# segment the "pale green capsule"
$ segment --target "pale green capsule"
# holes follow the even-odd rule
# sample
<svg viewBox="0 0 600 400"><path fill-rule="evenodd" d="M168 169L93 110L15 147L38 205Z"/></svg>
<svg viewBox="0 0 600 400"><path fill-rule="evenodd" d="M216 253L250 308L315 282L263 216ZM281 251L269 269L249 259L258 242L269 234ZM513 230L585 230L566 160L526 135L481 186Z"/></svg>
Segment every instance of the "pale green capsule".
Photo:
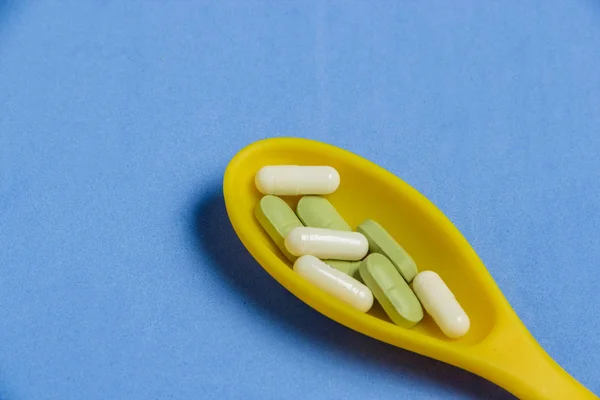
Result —
<svg viewBox="0 0 600 400"><path fill-rule="evenodd" d="M292 209L285 201L278 197L273 195L265 195L258 203L255 209L255 216L267 233L277 246L290 261L294 262L297 257L293 256L286 248L284 243L285 237L293 228L304 226Z"/></svg>
<svg viewBox="0 0 600 400"><path fill-rule="evenodd" d="M325 197L317 196L303 196L299 201L296 210L298 216L305 226L309 227L324 228L335 230L352 231L352 229L340 215L329 201Z"/></svg>
<svg viewBox="0 0 600 400"><path fill-rule="evenodd" d="M345 273L350 276L360 280L360 276L358 272L359 266L360 268L361 261L355 261L333 260L322 260L327 264L335 269Z"/></svg>
<svg viewBox="0 0 600 400"><path fill-rule="evenodd" d="M368 219L362 223L357 227L357 231L363 234L367 239L369 243L369 253L380 253L386 256L392 263L405 280L409 283L414 279L418 272L416 264L412 258L381 225L372 220Z"/></svg>
<svg viewBox="0 0 600 400"><path fill-rule="evenodd" d="M359 269L360 275L363 281L372 292L374 296L382 306L386 313L394 323L402 327L411 328L424 318L423 309L417 297L403 278L388 258L380 253L372 253L363 260Z"/></svg>

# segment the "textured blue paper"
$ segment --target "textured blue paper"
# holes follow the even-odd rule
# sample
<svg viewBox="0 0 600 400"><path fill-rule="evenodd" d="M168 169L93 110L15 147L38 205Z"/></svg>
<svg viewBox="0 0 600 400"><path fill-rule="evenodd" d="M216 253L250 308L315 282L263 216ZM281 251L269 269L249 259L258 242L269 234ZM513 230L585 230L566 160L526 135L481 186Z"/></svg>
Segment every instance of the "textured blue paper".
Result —
<svg viewBox="0 0 600 400"><path fill-rule="evenodd" d="M381 164L425 194L448 215L470 241L523 321L552 357L595 393L600 394L600 239L600 2L591 0L408 2L327 2L71 1L0 1L0 400L77 399L511 399L506 392L468 373L374 341L326 319L281 288L253 261L234 235L224 211L220 183L227 162L243 145L271 136L301 136L333 143Z"/></svg>

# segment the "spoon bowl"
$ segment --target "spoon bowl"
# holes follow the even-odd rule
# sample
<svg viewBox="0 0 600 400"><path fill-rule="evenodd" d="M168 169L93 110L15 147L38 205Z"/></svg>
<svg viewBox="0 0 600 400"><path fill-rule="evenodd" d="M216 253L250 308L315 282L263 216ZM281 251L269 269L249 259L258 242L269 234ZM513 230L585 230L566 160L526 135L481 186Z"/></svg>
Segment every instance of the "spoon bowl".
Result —
<svg viewBox="0 0 600 400"><path fill-rule="evenodd" d="M548 356L523 325L468 242L442 212L416 190L396 176L362 157L331 145L313 140L296 138L272 138L258 141L241 150L230 162L225 173L223 187L227 212L233 227L244 246L264 269L295 296L324 315L356 331L392 345L433 358L472 372L497 384L522 399L598 399L595 395L574 379ZM369 313L359 312L299 277L292 269L292 264L276 246L254 217L254 208L263 195L256 189L254 177L263 165L327 165L336 168L342 178L338 189L326 197L353 229L367 218L378 221L414 259L420 271L433 270L441 276L469 316L471 323L470 331L460 339L448 339L427 314L414 328L406 329L393 324L376 301ZM301 196L281 196L294 209Z"/></svg>

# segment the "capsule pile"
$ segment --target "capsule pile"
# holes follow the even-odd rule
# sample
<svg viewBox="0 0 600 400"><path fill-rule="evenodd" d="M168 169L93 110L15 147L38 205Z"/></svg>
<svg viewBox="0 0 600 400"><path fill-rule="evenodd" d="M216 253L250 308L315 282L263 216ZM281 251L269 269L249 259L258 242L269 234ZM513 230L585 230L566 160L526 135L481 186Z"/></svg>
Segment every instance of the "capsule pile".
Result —
<svg viewBox="0 0 600 400"><path fill-rule="evenodd" d="M284 255L293 263L293 269L297 274L322 290L361 312L368 312L376 299L392 322L402 327L411 328L423 319L425 310L448 338L460 338L469 332L470 319L440 276L432 271L419 271L414 260L384 227L386 221L365 220L354 229L347 223L325 196L336 191L340 183L340 176L337 170L330 166L269 165L260 169L255 177L255 185L263 195L255 209L255 215L259 223ZM282 196L301 196L295 211L283 200Z"/></svg>

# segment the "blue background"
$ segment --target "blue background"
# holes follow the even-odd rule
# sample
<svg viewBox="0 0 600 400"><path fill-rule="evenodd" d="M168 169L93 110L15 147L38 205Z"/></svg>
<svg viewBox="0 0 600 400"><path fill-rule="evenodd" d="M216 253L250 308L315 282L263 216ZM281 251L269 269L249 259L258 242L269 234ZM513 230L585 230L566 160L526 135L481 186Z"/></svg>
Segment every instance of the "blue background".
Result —
<svg viewBox="0 0 600 400"><path fill-rule="evenodd" d="M234 235L225 213L220 184L227 162L241 148L257 139L276 136L308 137L335 144L381 164L429 197L463 231L535 338L568 372L600 395L600 240L600 213L600 2L591 0L408 2L301 2L95 1L0 1L0 399L440 399L512 399L505 391L469 373L374 341L326 319L277 285L251 258Z"/></svg>

